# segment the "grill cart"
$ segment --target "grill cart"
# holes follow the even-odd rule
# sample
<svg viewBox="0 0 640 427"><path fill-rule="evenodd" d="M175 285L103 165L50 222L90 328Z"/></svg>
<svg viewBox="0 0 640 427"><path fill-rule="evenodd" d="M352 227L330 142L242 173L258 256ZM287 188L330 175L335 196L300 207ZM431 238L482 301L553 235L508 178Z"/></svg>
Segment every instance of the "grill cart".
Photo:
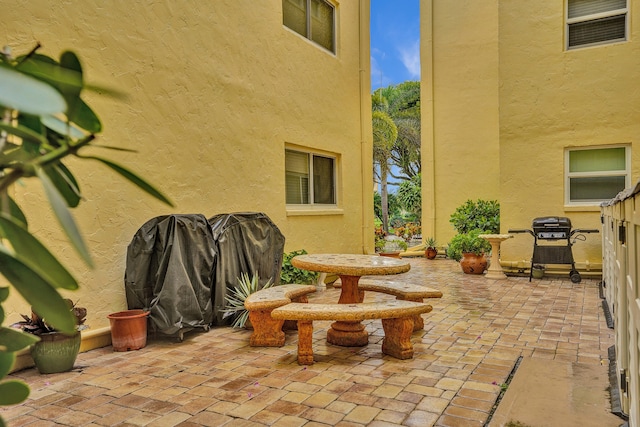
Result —
<svg viewBox="0 0 640 427"><path fill-rule="evenodd" d="M571 282L578 283L582 280L579 273L576 269L572 251L572 245L578 240L587 240L584 234L591 233L599 233L597 229L572 229L570 218L550 216L551 217L539 217L534 219L532 223L532 229L511 229L507 232L515 234L522 233L530 233L534 238L534 243L529 280L530 282L532 277L534 264L568 264L572 266L569 274ZM541 241L556 242L552 244L541 244Z"/></svg>

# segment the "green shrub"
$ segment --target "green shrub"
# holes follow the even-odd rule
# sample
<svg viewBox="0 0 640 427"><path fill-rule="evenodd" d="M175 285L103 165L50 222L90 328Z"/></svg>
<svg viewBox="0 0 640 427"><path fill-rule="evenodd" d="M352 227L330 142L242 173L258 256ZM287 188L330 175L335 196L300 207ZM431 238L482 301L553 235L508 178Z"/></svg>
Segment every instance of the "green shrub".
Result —
<svg viewBox="0 0 640 427"><path fill-rule="evenodd" d="M479 255L489 252L491 248L490 242L477 236L486 232L476 229L466 233L457 234L457 235L453 237L448 246L447 251L447 256L456 261L461 261L463 253L473 253Z"/></svg>
<svg viewBox="0 0 640 427"><path fill-rule="evenodd" d="M293 283L298 284L312 284L316 282L318 277L318 273L306 270L298 269L291 264L291 260L294 256L307 254L307 250L302 249L288 253L284 253L283 258L283 262L280 277L280 284L289 284Z"/></svg>
<svg viewBox="0 0 640 427"><path fill-rule="evenodd" d="M500 205L496 200L488 201L478 199L477 201L467 200L463 205L459 206L451 216L450 221L458 233L462 234L470 232L472 230L483 230L487 234L496 234L500 232Z"/></svg>

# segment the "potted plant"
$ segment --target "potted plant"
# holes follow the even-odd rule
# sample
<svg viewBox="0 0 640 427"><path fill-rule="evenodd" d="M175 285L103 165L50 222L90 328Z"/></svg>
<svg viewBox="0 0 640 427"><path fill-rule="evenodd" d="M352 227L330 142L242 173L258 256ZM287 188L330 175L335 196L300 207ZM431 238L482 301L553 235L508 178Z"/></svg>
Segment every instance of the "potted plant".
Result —
<svg viewBox="0 0 640 427"><path fill-rule="evenodd" d="M425 252L425 256L429 259L435 259L438 253L436 241L433 237L430 237L426 239L425 244L426 245Z"/></svg>
<svg viewBox="0 0 640 427"><path fill-rule="evenodd" d="M248 273L244 273L237 279L239 287L234 288L230 288L229 293L225 296L226 306L223 312L223 318L233 317L232 328L239 328L248 327L248 321L249 313L244 304L246 298L253 293L257 292L258 290L268 288L274 285L270 278L263 287L260 284L259 276L255 273L250 280Z"/></svg>
<svg viewBox="0 0 640 427"><path fill-rule="evenodd" d="M466 233L460 233L453 237L448 246L447 253L448 257L460 262L463 272L470 274L482 274L487 266L487 260L485 254L491 250L490 243L486 240L477 236L486 232L477 229Z"/></svg>
<svg viewBox="0 0 640 427"><path fill-rule="evenodd" d="M400 258L400 253L407 250L408 246L407 242L402 239L394 238L386 239L382 248L379 253L379 255L384 256Z"/></svg>
<svg viewBox="0 0 640 427"><path fill-rule="evenodd" d="M40 340L30 347L30 353L39 372L43 374L65 372L72 369L79 351L81 340L80 331L88 327L84 324L87 313L86 308L77 306L69 299L65 299L71 313L75 319L76 325L76 332L70 335L58 331L32 309L31 316L21 315L24 320L13 324L12 327L37 336Z"/></svg>
<svg viewBox="0 0 640 427"><path fill-rule="evenodd" d="M86 159L97 161L169 206L174 206L165 196L144 180L126 168L96 154L94 150L113 148L125 151L133 150L93 144L102 130L102 124L98 116L85 100L86 89L90 89L79 58L71 51L64 51L58 59L40 54L38 43L31 51L15 57L8 46L0 51L0 180L0 234L0 272L48 324L54 326L57 331L73 336L77 330L77 321L58 289L74 290L78 288L78 282L47 248L30 232L26 214L12 197L14 183L31 178L39 180L44 187L49 203L73 246L87 266L93 266L89 251L69 209L78 206L83 199L77 179L63 162L73 156L76 161ZM0 405L18 404L30 395L27 385L17 380L3 381L16 359L18 351L28 348L39 340L35 334L0 326L0 384ZM9 296L9 287L0 287L0 325L6 318L2 305ZM119 95L113 90L92 86L105 95Z"/></svg>

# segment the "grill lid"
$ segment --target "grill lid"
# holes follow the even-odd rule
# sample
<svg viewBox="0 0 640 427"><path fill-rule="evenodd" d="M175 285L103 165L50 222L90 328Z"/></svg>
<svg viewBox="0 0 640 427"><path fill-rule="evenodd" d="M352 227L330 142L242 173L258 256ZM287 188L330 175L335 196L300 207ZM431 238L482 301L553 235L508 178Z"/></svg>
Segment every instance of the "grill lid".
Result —
<svg viewBox="0 0 640 427"><path fill-rule="evenodd" d="M571 230L571 222L569 218L563 217L552 216L550 217L539 217L534 219L532 223L532 227L534 230L534 232L542 231L552 229L556 229Z"/></svg>

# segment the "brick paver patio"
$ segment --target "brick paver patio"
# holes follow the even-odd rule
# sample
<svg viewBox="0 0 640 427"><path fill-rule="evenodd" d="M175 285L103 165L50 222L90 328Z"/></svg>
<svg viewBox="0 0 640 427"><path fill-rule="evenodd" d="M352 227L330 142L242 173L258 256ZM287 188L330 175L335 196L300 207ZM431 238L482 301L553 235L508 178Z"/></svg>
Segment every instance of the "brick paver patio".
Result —
<svg viewBox="0 0 640 427"><path fill-rule="evenodd" d="M33 393L24 404L0 409L9 426L41 426L60 425L83 426L301 426L484 426L504 383L520 356L592 364L608 364L607 349L614 343L614 331L607 328L596 279L584 279L578 284L550 278L529 282L527 277L510 277L505 280L489 280L482 276L464 275L452 260L415 258L408 273L389 277L439 289L445 294L441 300L431 300L434 310L425 316L425 330L413 333L415 356L409 360L398 360L381 354L382 326L380 320L365 322L371 335L369 345L361 348L339 348L325 343L328 322L314 322L315 365L299 366L296 361L297 335L289 331L284 348L253 348L248 346L250 331L224 327L185 335L185 341L151 340L144 349L119 354L108 347L80 354L73 372L40 376L34 368L11 374L29 383ZM337 301L340 290L331 288L310 296L312 302ZM392 296L368 293L365 300L381 300ZM601 390L609 384L596 384Z"/></svg>

